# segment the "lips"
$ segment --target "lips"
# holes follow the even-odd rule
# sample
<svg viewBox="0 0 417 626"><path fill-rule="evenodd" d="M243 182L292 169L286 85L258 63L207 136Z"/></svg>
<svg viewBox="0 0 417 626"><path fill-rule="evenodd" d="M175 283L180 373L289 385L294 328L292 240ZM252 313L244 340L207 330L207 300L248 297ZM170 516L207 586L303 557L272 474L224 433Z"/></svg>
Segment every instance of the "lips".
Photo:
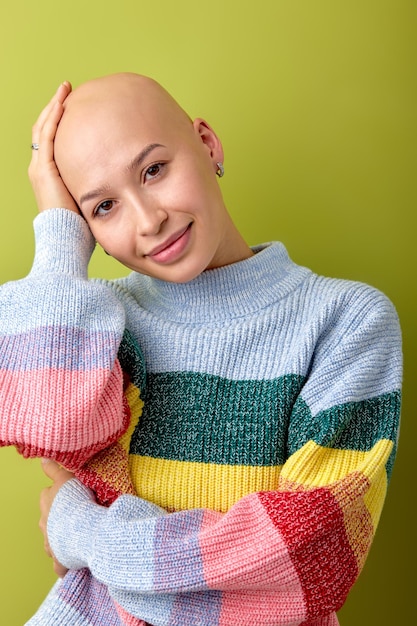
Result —
<svg viewBox="0 0 417 626"><path fill-rule="evenodd" d="M157 246L149 253L146 256L159 263L169 263L175 261L183 252L188 242L190 235L191 224L187 224L187 226L169 237L166 241Z"/></svg>

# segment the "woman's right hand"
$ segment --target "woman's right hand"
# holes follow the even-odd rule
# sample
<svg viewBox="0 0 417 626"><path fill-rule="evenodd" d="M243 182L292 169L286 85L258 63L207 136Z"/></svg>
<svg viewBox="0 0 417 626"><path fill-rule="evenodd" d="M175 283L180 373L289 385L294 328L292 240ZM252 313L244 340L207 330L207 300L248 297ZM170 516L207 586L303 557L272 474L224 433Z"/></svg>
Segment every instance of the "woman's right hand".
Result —
<svg viewBox="0 0 417 626"><path fill-rule="evenodd" d="M59 122L64 112L64 102L72 89L71 84L66 81L61 84L53 97L41 113L32 130L32 143L38 145L39 149L32 149L32 157L29 167L28 172L37 203L40 212L50 208L66 208L79 214L79 210L76 203L63 182L54 159L54 141Z"/></svg>

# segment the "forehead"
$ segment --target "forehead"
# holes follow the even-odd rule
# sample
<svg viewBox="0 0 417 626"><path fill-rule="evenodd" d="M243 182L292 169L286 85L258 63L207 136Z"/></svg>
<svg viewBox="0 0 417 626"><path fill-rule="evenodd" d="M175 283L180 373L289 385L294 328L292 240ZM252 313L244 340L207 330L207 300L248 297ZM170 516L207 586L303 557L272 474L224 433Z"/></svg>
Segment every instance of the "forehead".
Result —
<svg viewBox="0 0 417 626"><path fill-rule="evenodd" d="M117 142L128 141L134 137L145 142L151 139L155 139L157 135L173 135L181 129L175 116L163 107L137 106L135 102L127 100L107 103L99 102L93 106L87 105L68 111L68 115L64 115L56 141L58 145L62 143L66 149L76 142L84 146L104 145L110 141Z"/></svg>
<svg viewBox="0 0 417 626"><path fill-rule="evenodd" d="M96 178L99 174L104 176L116 167L124 166L147 145L155 143L175 147L179 142L184 143L187 137L191 137L192 122L173 100L160 94L123 93L123 91L113 95L98 93L82 98L78 97L69 101L58 129L55 144L55 156L60 172L70 189L78 192L80 184L85 185L87 179Z"/></svg>

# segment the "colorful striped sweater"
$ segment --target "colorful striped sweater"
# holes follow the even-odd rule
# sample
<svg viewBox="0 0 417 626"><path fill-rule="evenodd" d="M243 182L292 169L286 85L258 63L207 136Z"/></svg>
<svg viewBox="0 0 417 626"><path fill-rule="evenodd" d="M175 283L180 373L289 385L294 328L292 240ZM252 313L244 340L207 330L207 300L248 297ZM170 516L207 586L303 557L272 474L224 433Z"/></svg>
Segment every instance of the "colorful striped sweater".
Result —
<svg viewBox="0 0 417 626"><path fill-rule="evenodd" d="M29 625L117 626L149 623L155 626L335 626L336 615L362 568L376 530L395 456L399 421L402 358L398 320L392 304L381 292L360 283L324 278L292 262L280 242L257 247L253 258L208 272L187 284L167 283L134 273L117 281L87 280L87 265L94 245L84 220L68 211L53 208L35 219L37 251L29 277L3 286L0 294L2 329L2 413L0 441L13 444L11 429L27 454L53 448L66 452L88 450L85 460L101 445L117 440L127 427L121 448L129 446L128 463L136 495L121 495L108 508L97 505L90 490L77 480L69 481L56 496L47 526L53 553L71 570L54 588ZM146 380L141 372L123 385L121 346L131 350L131 336L138 343L146 365ZM144 402L142 416L128 426L125 414L141 413L138 386Z"/></svg>

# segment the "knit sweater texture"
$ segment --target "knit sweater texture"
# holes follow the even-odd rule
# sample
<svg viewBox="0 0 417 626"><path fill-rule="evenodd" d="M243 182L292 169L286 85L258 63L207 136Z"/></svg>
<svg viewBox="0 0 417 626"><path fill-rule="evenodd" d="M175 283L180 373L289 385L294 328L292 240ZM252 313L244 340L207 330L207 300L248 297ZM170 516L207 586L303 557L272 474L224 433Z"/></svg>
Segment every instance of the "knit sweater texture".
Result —
<svg viewBox="0 0 417 626"><path fill-rule="evenodd" d="M363 567L377 526L395 458L400 414L402 357L399 324L393 305L381 292L364 284L321 277L291 262L282 243L259 245L250 259L205 273L187 284L168 283L134 273L117 281L88 280L87 265L95 243L83 219L67 210L51 209L35 218L36 254L30 276L1 288L0 442L15 445L26 456L49 454L77 472L79 477L66 483L56 496L48 521L49 540L56 557L71 571L54 587L29 626L130 626L147 623L156 626L335 626L336 614ZM101 507L87 485L108 484L109 464L117 473L108 497L96 490Z"/></svg>

